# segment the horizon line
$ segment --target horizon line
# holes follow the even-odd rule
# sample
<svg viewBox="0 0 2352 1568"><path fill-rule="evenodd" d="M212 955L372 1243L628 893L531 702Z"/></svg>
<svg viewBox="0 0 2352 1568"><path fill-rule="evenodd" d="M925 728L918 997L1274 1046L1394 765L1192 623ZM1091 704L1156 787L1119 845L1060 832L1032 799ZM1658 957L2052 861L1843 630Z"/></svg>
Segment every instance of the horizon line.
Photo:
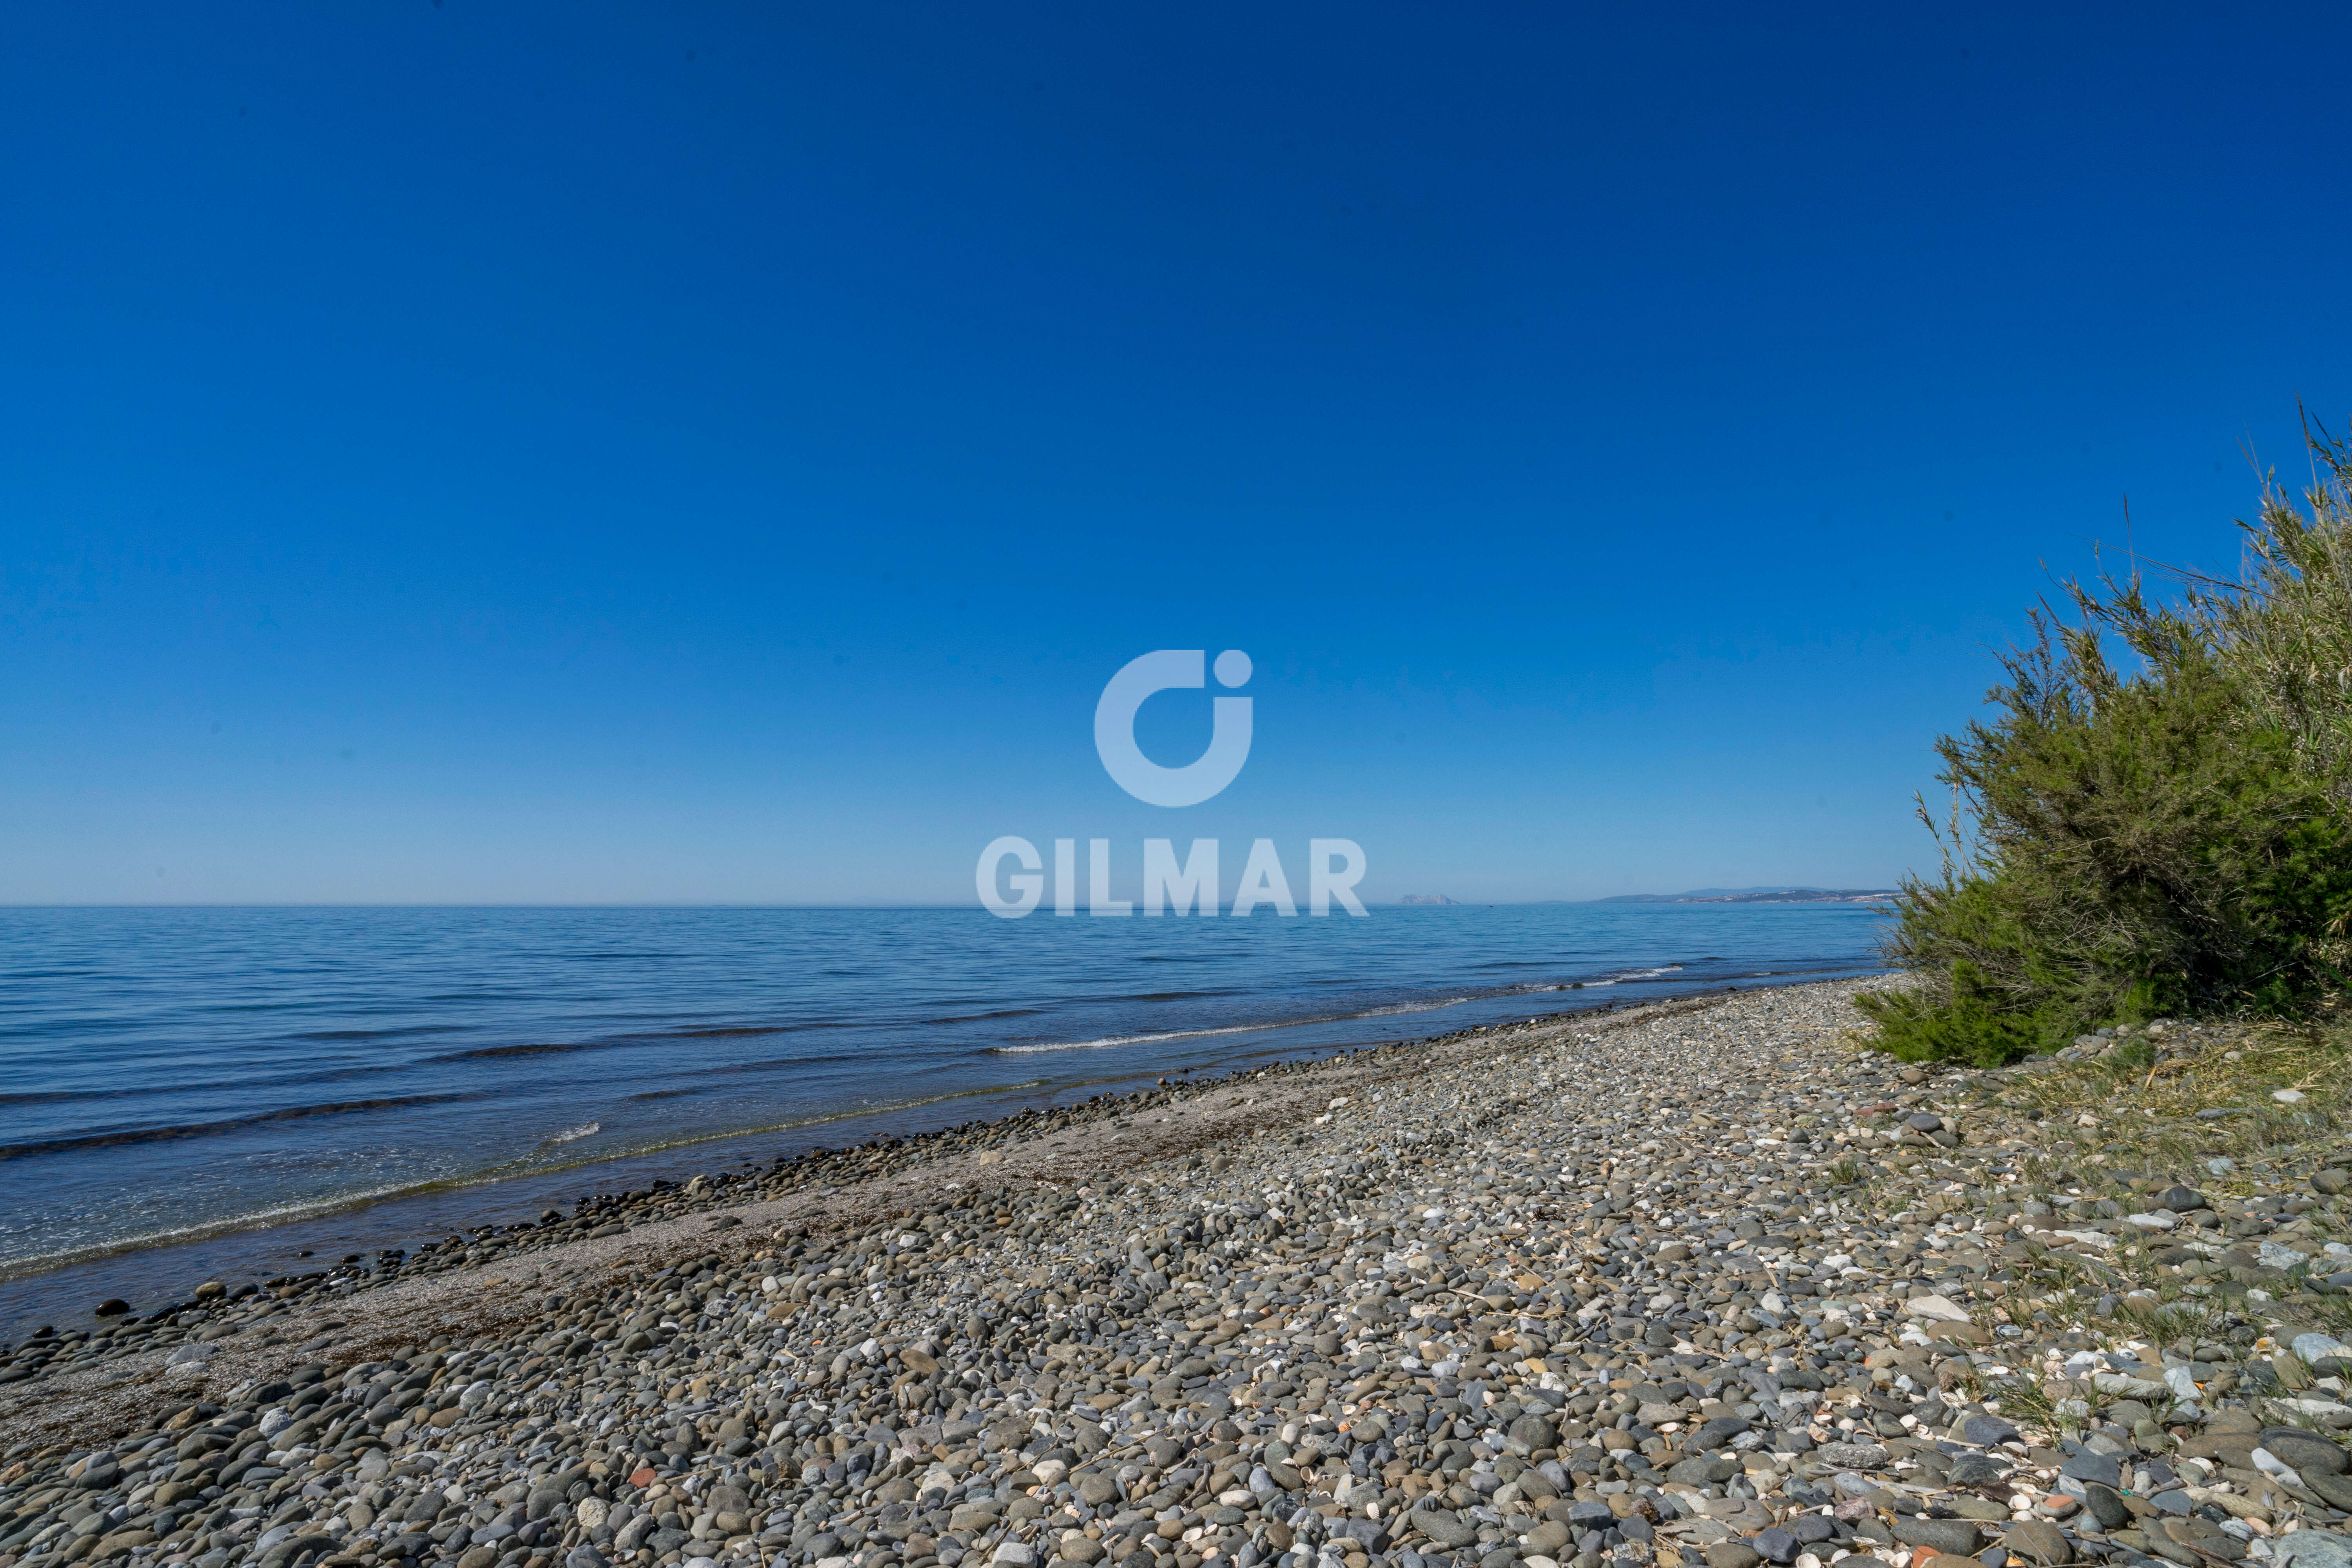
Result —
<svg viewBox="0 0 2352 1568"><path fill-rule="evenodd" d="M73 900L24 901L0 900L0 910L373 910L459 909L480 910L960 910L989 913L977 900L966 903L903 901L846 902L595 900L557 901L499 900L419 900L334 901L331 900L242 901L227 900L143 901ZM1668 902L1685 901L1686 895L1618 895L1575 899L1558 897L1533 899L1454 900L1444 904L1405 902L1402 898L1379 903L1366 900L1366 908L1433 910L1595 904L1622 900ZM1717 903L1730 900L1703 896L1687 901ZM1171 916L1137 918L1189 918L1189 910ZM1858 892L1894 892L1897 889L1850 889ZM1082 905L1074 914L1086 917L1092 912ZM1231 901L1220 901L1215 908L1231 909Z"/></svg>

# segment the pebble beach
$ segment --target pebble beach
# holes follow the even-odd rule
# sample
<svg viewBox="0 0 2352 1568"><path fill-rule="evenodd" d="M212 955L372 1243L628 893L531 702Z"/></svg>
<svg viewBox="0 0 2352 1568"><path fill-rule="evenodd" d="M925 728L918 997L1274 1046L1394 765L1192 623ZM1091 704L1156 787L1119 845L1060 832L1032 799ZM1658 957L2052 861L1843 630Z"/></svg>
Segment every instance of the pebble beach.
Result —
<svg viewBox="0 0 2352 1568"><path fill-rule="evenodd" d="M2157 1027L2002 1070L1927 1070L1872 1054L1852 995L1868 981L1801 985L1500 1025L720 1173L275 1280L198 1282L159 1310L110 1302L0 1352L0 1568L82 1563L147 1568L1020 1568L1110 1562L1134 1568L1919 1568L1938 1555L2015 1563L2352 1563L2347 1186L2334 1084L2305 1046L2241 1027Z"/></svg>

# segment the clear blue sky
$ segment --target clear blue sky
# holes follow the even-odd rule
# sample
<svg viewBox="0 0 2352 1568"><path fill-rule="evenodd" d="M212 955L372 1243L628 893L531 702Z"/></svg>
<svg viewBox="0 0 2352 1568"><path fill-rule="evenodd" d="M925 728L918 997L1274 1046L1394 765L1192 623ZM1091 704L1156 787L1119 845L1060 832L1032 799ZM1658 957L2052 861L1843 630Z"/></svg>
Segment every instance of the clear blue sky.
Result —
<svg viewBox="0 0 2352 1568"><path fill-rule="evenodd" d="M1929 853L1909 814L1937 734L1969 716L2024 605L2104 541L2168 559L2226 564L2254 489L2242 452L2297 471L2296 398L2336 424L2352 405L2350 102L2327 74L2352 52L2343 7L1606 8L559 5L411 0L333 5L17 7L0 37L0 900L970 900L972 859L993 836L1188 838L1276 838L1301 885L1308 835L1361 841L1368 894L1517 900L1760 883L1881 885ZM1159 647L1247 650L1258 738L1241 779L1210 804L1174 811L1129 801L1094 758L1094 698L1129 658ZM1145 710L1145 747L1175 763L1206 742L1206 699L1164 696Z"/></svg>

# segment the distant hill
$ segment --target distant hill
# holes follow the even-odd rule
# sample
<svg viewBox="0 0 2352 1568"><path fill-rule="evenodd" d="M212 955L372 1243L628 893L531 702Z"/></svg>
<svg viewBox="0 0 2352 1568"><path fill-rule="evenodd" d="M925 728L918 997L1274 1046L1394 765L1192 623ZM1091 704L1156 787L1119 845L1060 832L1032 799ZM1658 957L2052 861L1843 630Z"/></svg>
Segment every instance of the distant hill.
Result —
<svg viewBox="0 0 2352 1568"><path fill-rule="evenodd" d="M1739 889L1704 889L1669 895L1645 894L1619 896L1593 900L1598 903L1764 903L1874 902L1894 899L1895 889L1827 889L1813 888L1769 887Z"/></svg>
<svg viewBox="0 0 2352 1568"><path fill-rule="evenodd" d="M1404 905L1456 906L1460 902L1442 894L1421 895L1409 893L1399 900L1399 903Z"/></svg>

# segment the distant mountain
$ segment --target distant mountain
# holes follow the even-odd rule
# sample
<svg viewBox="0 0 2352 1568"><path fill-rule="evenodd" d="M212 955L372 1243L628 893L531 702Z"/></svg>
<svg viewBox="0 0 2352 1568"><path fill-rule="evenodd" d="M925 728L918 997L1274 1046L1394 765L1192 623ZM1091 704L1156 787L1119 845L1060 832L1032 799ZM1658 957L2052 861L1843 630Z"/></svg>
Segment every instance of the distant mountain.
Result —
<svg viewBox="0 0 2352 1568"><path fill-rule="evenodd" d="M1399 903L1404 905L1442 906L1455 906L1460 902L1442 894L1421 895L1409 893L1399 900Z"/></svg>
<svg viewBox="0 0 2352 1568"><path fill-rule="evenodd" d="M1895 889L1832 889L1790 887L1766 887L1740 889L1703 889L1670 895L1622 895L1591 901L1600 903L1767 903L1875 902L1895 898Z"/></svg>

